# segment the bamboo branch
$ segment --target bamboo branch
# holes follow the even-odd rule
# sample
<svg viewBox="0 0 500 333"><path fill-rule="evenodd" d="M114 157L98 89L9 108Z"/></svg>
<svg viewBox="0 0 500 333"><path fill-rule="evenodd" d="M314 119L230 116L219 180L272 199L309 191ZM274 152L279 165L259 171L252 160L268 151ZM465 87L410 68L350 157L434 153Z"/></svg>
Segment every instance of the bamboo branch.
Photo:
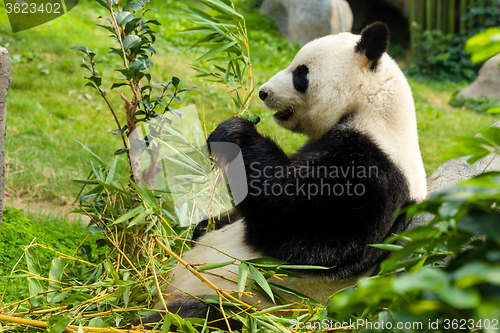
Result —
<svg viewBox="0 0 500 333"><path fill-rule="evenodd" d="M27 319L4 315L0 314L0 321L10 323L14 323L29 326L48 328L49 326L47 322L35 320ZM87 327L81 326L82 330L85 332L106 332L129 333L142 333L145 331L133 330L128 329L126 330L114 328L103 328ZM78 331L80 326L73 325L69 325L65 328L68 329Z"/></svg>
<svg viewBox="0 0 500 333"><path fill-rule="evenodd" d="M157 239L156 236L151 236L155 240L157 244L173 257L200 280L218 293L220 292L225 297L232 300L237 303L243 306L249 308L253 307L229 294L216 286L197 271L189 264L186 262L176 254Z"/></svg>

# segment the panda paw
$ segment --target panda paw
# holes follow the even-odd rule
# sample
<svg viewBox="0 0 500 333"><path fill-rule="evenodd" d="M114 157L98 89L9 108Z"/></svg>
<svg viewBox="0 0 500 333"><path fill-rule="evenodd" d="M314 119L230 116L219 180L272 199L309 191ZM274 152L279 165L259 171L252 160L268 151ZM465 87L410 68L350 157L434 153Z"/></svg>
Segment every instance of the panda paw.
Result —
<svg viewBox="0 0 500 333"><path fill-rule="evenodd" d="M241 117L234 116L227 119L220 124L210 135L206 143L225 142L233 143L241 147L245 142L246 140L250 138L257 133L255 126L252 122L246 119Z"/></svg>

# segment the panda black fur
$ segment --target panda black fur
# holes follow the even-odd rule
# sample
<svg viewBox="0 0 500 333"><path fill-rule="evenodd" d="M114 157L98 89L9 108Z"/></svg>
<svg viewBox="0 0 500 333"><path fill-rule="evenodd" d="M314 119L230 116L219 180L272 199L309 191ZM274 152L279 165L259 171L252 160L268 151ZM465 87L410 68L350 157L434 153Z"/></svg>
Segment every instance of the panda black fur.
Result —
<svg viewBox="0 0 500 333"><path fill-rule="evenodd" d="M235 214L240 220L231 223L221 220L224 227L203 236L198 241L221 251L198 245L184 255L184 260L190 264L228 261L226 253L243 260L269 255L295 264L333 267L328 270L309 271L300 272L305 279L287 277L281 284L323 302L336 291L353 284L361 277L370 274L387 253L367 245L383 242L385 238L406 228L407 222L403 216L395 218L395 212L414 202L424 200L426 193L425 174L418 145L415 111L411 90L404 76L394 61L386 53L390 33L384 23L374 23L363 30L362 37L347 33L324 37L311 42L301 49L288 68L278 73L259 89L259 95L269 109L275 110L274 119L279 125L292 131L306 134L310 140L293 155L287 156L274 141L261 135L250 121L236 117L225 120L209 135L208 142L230 142L238 145L241 149L249 186L249 195L237 206ZM215 293L179 264L174 271L173 287L169 287L165 294L169 311L177 311L184 316L203 316L206 307L203 303L183 294L179 289L201 298ZM363 184L364 195L327 195L319 193L315 195L308 191L312 186L339 185L346 189L349 184ZM340 177L329 177L330 169L319 166L335 167L345 171L348 167L376 171L376 175L362 177L349 171ZM207 276L220 289L235 290L234 283L220 278ZM287 189L294 195L274 195L264 189L274 185ZM213 272L235 279L237 267L230 266ZM272 305L263 295L258 295L247 302ZM220 153L215 159L222 161L228 158ZM276 175L280 167L290 173ZM196 232L202 234L202 226Z"/></svg>

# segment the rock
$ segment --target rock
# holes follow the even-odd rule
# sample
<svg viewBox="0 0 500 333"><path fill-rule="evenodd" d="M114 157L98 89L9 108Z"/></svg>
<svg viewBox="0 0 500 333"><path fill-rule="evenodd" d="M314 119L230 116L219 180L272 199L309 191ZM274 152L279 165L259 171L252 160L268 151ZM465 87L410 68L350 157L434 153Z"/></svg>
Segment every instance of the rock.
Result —
<svg viewBox="0 0 500 333"><path fill-rule="evenodd" d="M500 62L500 54L499 54L484 63L479 72L477 79L459 93L457 97L473 98L483 96L487 97L500 99L500 67L498 66Z"/></svg>
<svg viewBox="0 0 500 333"><path fill-rule="evenodd" d="M351 30L353 21L353 15L350 7L346 0L265 0L260 7L260 11L274 21L280 32L288 41L298 43L302 45L316 38L328 35Z"/></svg>
<svg viewBox="0 0 500 333"><path fill-rule="evenodd" d="M471 165L467 163L468 157L463 157L450 160L445 163L430 175L427 179L428 197L429 195L457 184L459 181L469 179L486 171L500 171L500 156L496 156L491 154ZM414 217L411 222L409 228L425 225L433 218L432 214L425 213ZM500 127L500 121L492 125L493 126Z"/></svg>

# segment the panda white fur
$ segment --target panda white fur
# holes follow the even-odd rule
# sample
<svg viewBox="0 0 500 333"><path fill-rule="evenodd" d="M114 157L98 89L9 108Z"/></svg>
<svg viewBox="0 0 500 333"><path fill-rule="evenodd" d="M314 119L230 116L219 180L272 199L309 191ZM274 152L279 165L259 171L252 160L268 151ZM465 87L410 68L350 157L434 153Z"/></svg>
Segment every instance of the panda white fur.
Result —
<svg viewBox="0 0 500 333"><path fill-rule="evenodd" d="M237 144L241 149L249 182L253 181L252 188L261 188L260 194L250 189L248 196L238 206L236 212L240 219L197 240L222 252L198 244L182 256L190 264L225 262L231 260L224 253L243 260L265 256L275 257L295 264L334 267L328 270L300 272L304 279L288 277L278 283L325 303L329 296L340 289L355 283L360 277L371 274L374 268L387 254L367 244L382 243L387 236L404 230L408 223L402 215L395 219L395 212L412 203L423 200L426 195L426 179L418 143L415 110L411 90L402 72L386 52L389 40L389 32L385 24L377 22L364 29L361 36L348 33L327 36L310 42L301 49L288 67L281 71L260 87L259 96L269 108L276 111L273 117L278 124L289 130L307 135L309 141L293 155L287 156L272 140L261 135L250 121L236 117L229 118L220 124L209 137L208 142L229 142ZM186 317L205 316L206 305L178 290L200 297L216 294L213 290L179 264L173 271L174 281L164 294L169 310ZM352 184L363 184L364 195L332 194L318 194L313 196L300 190L300 186L319 185L323 184L348 186L348 181ZM319 166L336 167L345 170L350 166L377 169L377 174L367 178L349 172L339 177L333 177ZM234 282L206 275L217 287L228 290L236 290ZM232 265L212 272L237 280L237 265ZM262 190L271 185L288 186L290 195L276 195ZM252 304L272 305L267 298L257 293L253 299L245 299ZM290 172L286 175L270 172L281 167L291 170L306 169L306 175ZM222 161L225 156L214 156Z"/></svg>

